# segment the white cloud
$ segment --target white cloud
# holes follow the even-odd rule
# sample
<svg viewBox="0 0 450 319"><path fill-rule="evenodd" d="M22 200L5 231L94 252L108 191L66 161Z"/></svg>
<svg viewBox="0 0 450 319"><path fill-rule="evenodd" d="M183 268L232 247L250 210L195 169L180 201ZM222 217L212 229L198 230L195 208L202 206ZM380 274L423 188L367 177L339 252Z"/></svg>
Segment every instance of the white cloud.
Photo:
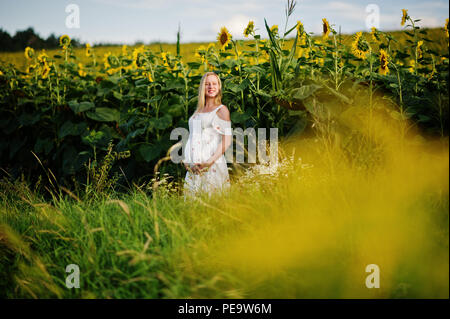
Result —
<svg viewBox="0 0 450 319"><path fill-rule="evenodd" d="M356 5L351 4L346 2L335 1L331 1L333 2L329 2L326 6L326 9L331 10L338 10L342 11L345 10L349 12L357 11L361 11L361 7Z"/></svg>
<svg viewBox="0 0 450 319"><path fill-rule="evenodd" d="M418 3L409 5L408 7L411 9L421 9L425 8L430 9L447 9L447 11L449 7L449 3L444 1L426 1Z"/></svg>
<svg viewBox="0 0 450 319"><path fill-rule="evenodd" d="M179 0L166 1L164 0L129 0L125 1L121 0L93 0L96 2L108 5L125 8L140 9L158 9L164 7L170 7L171 3L173 6L178 4L183 5L183 1Z"/></svg>

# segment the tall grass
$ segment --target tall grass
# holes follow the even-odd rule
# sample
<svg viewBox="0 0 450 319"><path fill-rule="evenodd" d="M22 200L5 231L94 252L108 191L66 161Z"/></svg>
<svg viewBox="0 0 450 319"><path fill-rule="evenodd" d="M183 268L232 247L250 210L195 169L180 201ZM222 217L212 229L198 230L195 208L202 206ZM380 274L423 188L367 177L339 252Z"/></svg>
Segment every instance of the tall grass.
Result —
<svg viewBox="0 0 450 319"><path fill-rule="evenodd" d="M308 137L284 139L280 145L280 164L271 174L260 175L258 165L233 178L233 186L229 192L220 196L202 196L188 201L172 190L173 183L162 183L153 193L151 184L133 187L129 194L103 193L93 197L58 195L50 202L37 190L31 189L26 182L2 180L0 209L0 295L7 298L354 298L448 298L449 237L448 174L448 141L426 140L411 128L405 135L404 128L381 110L369 115L362 106L358 115L342 116L341 120L353 128L351 133L332 130L318 122L315 126L321 134ZM81 286L78 290L65 288L65 266L77 263L81 272ZM380 289L368 289L365 285L367 264L377 264L380 269ZM360 125L370 119L370 125Z"/></svg>

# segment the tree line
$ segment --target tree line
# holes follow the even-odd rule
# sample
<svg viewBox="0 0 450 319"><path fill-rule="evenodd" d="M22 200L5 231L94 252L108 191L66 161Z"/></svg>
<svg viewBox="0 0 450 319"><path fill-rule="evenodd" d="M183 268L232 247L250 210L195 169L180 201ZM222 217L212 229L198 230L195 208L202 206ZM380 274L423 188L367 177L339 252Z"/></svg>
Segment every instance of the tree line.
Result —
<svg viewBox="0 0 450 319"><path fill-rule="evenodd" d="M60 47L59 42L60 36L57 36L53 33L51 34L45 39L40 36L36 33L32 27L29 27L28 29L16 32L14 36L12 36L6 31L0 28L0 52L8 52L23 51L27 47L31 47L38 50L45 49L54 49ZM70 44L74 47L80 47L86 44L76 39L72 39ZM119 45L120 44L106 43L96 43L95 46ZM134 44L143 44L139 41Z"/></svg>
<svg viewBox="0 0 450 319"><path fill-rule="evenodd" d="M42 38L37 34L35 32L33 28L29 27L28 29L16 32L14 36L12 36L6 31L0 28L0 52L5 52L22 51L27 47L31 47L35 49L51 49L59 47L59 38L53 33L47 37L47 39ZM75 46L80 46L81 44L74 38L71 43Z"/></svg>

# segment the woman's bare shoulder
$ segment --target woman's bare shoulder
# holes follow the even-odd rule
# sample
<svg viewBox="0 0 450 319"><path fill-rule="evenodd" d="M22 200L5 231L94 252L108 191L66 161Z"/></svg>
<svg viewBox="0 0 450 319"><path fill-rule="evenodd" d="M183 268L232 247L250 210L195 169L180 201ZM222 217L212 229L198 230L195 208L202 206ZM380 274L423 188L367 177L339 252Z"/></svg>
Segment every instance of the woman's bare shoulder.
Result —
<svg viewBox="0 0 450 319"><path fill-rule="evenodd" d="M217 112L218 117L223 120L230 121L230 113L228 109L224 104Z"/></svg>

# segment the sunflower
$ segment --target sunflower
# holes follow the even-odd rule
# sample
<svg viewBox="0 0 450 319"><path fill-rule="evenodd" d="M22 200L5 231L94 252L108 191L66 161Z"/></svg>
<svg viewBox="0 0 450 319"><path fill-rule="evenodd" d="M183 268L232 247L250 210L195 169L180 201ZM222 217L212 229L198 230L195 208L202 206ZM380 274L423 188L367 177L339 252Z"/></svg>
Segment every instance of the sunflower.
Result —
<svg viewBox="0 0 450 319"><path fill-rule="evenodd" d="M34 73L35 69L36 70L38 66L38 64L33 64L29 65L26 69L26 72L27 74Z"/></svg>
<svg viewBox="0 0 450 319"><path fill-rule="evenodd" d="M120 63L119 58L114 55L110 54L109 54L108 58L108 62L111 67L114 68L120 68Z"/></svg>
<svg viewBox="0 0 450 319"><path fill-rule="evenodd" d="M226 27L222 27L221 30L218 35L217 39L220 45L220 49L223 50L224 50L231 40L231 36Z"/></svg>
<svg viewBox="0 0 450 319"><path fill-rule="evenodd" d="M206 54L207 48L205 46L201 45L200 47L196 49L195 56L200 58L202 62L203 63L204 63L206 59L205 56L206 58Z"/></svg>
<svg viewBox="0 0 450 319"><path fill-rule="evenodd" d="M85 77L87 74L85 70L83 69L83 65L80 63L78 63L78 73L80 77Z"/></svg>
<svg viewBox="0 0 450 319"><path fill-rule="evenodd" d="M109 51L108 53L105 53L104 58L104 63L105 69L111 68L116 69L116 68L120 68L120 62L118 58Z"/></svg>
<svg viewBox="0 0 450 319"><path fill-rule="evenodd" d="M375 27L372 27L371 30L371 36L374 42L379 43L381 42L380 33Z"/></svg>
<svg viewBox="0 0 450 319"><path fill-rule="evenodd" d="M47 62L49 57L48 56L46 53L45 49L43 49L41 53L38 56L38 60L40 63L42 65Z"/></svg>
<svg viewBox="0 0 450 319"><path fill-rule="evenodd" d="M303 37L305 32L304 29L304 27L301 21L299 21L301 20L297 21L296 30L297 28L298 37L299 39Z"/></svg>
<svg viewBox="0 0 450 319"><path fill-rule="evenodd" d="M412 73L414 73L416 66L415 60L413 59L409 59L409 71Z"/></svg>
<svg viewBox="0 0 450 319"><path fill-rule="evenodd" d="M447 37L448 39L449 37L449 20L447 17L445 25L445 29Z"/></svg>
<svg viewBox="0 0 450 319"><path fill-rule="evenodd" d="M370 47L368 43L364 38L362 35L362 32L358 32L354 37L354 41L352 44L352 51L355 56L361 59L365 59L366 58L366 54L370 51Z"/></svg>
<svg viewBox="0 0 450 319"><path fill-rule="evenodd" d="M422 41L418 41L417 46L417 58L420 59L422 58L423 54L421 47L423 45L423 41L421 40Z"/></svg>
<svg viewBox="0 0 450 319"><path fill-rule="evenodd" d="M216 43L215 42L213 43L209 43L206 50L208 55L214 54L215 50Z"/></svg>
<svg viewBox="0 0 450 319"><path fill-rule="evenodd" d="M127 45L123 45L122 48L122 55L125 55L126 57L127 53Z"/></svg>
<svg viewBox="0 0 450 319"><path fill-rule="evenodd" d="M144 74L146 78L147 78L149 82L153 82L153 78L151 73L150 71L146 71Z"/></svg>
<svg viewBox="0 0 450 319"><path fill-rule="evenodd" d="M270 30L273 35L277 35L278 33L278 29L279 31L278 25L273 25L270 29Z"/></svg>
<svg viewBox="0 0 450 319"><path fill-rule="evenodd" d="M48 77L50 70L50 66L45 62L41 69L42 73L41 72L42 78L42 79L46 79Z"/></svg>
<svg viewBox="0 0 450 319"><path fill-rule="evenodd" d="M314 63L320 66L323 66L324 64L324 58L322 58L316 57L313 61Z"/></svg>
<svg viewBox="0 0 450 319"><path fill-rule="evenodd" d="M408 13L406 9L402 9L402 14L401 25L402 27L405 23L407 19L409 19Z"/></svg>
<svg viewBox="0 0 450 319"><path fill-rule="evenodd" d="M108 58L110 54L111 56L111 52L106 52L108 53L105 53L103 58L104 64L104 68L107 69L111 67L108 61Z"/></svg>
<svg viewBox="0 0 450 319"><path fill-rule="evenodd" d="M380 52L380 64L379 73L383 75L386 75L389 71L388 65L389 63L389 57L385 50L381 49Z"/></svg>
<svg viewBox="0 0 450 319"><path fill-rule="evenodd" d="M326 18L324 18L322 19L323 25L323 38L326 39L327 39L331 30L330 27L329 23Z"/></svg>
<svg viewBox="0 0 450 319"><path fill-rule="evenodd" d="M254 31L254 23L253 21L249 21L249 22L243 33L245 37L247 37L253 33Z"/></svg>
<svg viewBox="0 0 450 319"><path fill-rule="evenodd" d="M30 60L34 57L35 53L34 49L29 47L26 47L25 52L25 57L29 60Z"/></svg>
<svg viewBox="0 0 450 319"><path fill-rule="evenodd" d="M62 35L59 40L60 46L64 49L62 50L67 50L67 49L69 46L71 42L71 40L69 36L67 35Z"/></svg>
<svg viewBox="0 0 450 319"><path fill-rule="evenodd" d="M297 50L298 54L298 58L302 57L303 56L307 59L309 59L310 55L310 50L309 48L305 48L299 47Z"/></svg>
<svg viewBox="0 0 450 319"><path fill-rule="evenodd" d="M145 61L144 49L144 45L142 45L138 48L135 48L133 51L133 67L137 67L138 68L142 67Z"/></svg>
<svg viewBox="0 0 450 319"><path fill-rule="evenodd" d="M169 64L168 56L166 52L161 52L161 56L163 61L163 65L167 67L171 66Z"/></svg>
<svg viewBox="0 0 450 319"><path fill-rule="evenodd" d="M86 51L86 56L89 57L93 54L92 53L91 47L89 43L86 43L86 49L85 53Z"/></svg>

